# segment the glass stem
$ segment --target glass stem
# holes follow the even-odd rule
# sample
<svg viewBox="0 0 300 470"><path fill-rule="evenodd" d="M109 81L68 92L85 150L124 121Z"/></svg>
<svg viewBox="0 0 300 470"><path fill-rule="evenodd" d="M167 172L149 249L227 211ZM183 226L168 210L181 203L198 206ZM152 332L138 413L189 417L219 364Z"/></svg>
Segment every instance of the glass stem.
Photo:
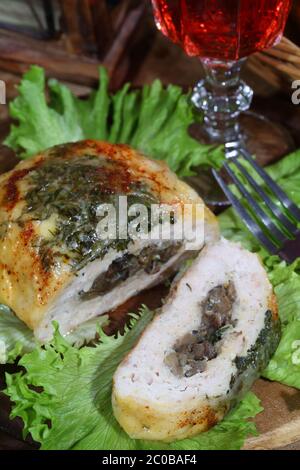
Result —
<svg viewBox="0 0 300 470"><path fill-rule="evenodd" d="M232 143L238 146L243 145L242 140L242 135L238 119L241 112L247 111L250 107L253 95L253 91L250 87L240 80L240 73L244 60L234 61L224 61L206 58L201 60L205 71L205 79L199 82L194 90L192 98L194 105L204 113L204 129L210 143Z"/></svg>

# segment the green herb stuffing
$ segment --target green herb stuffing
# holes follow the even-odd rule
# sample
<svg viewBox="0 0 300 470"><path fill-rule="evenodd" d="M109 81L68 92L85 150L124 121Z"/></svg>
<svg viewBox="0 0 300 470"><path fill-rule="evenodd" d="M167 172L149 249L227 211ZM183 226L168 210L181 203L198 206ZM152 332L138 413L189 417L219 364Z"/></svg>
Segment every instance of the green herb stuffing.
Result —
<svg viewBox="0 0 300 470"><path fill-rule="evenodd" d="M150 312L145 311L140 319L123 337L109 338L102 335L102 342L93 348L85 347L78 349L66 343L56 331L53 343L45 348L34 348L33 334L7 310L5 315L0 314L0 355L2 343L11 360L19 354L13 347L19 343L22 355L33 348L31 353L23 355L20 363L25 369L17 374L7 374L7 392L14 404L12 414L23 418L26 433L30 432L43 449L141 449L164 448L193 450L198 449L237 449L242 447L246 437L256 433L254 423L247 420L262 410L257 398L250 392L242 401L221 423L208 432L187 440L177 442L169 445L131 440L123 432L114 419L110 402L112 377L115 369L125 354L131 348L151 317ZM165 160L179 176L188 175L194 165L219 165L222 158L222 150L199 144L188 135L187 128L193 122L201 119L190 104L188 95L183 95L181 89L175 86L164 88L158 81L137 91L131 91L128 85L114 95L109 95L107 75L102 69L99 89L86 100L78 99L64 86L53 80L49 82L50 104L45 99L45 80L43 70L33 66L24 77L19 88L19 96L11 105L11 116L19 122L12 128L6 143L19 152L25 158L53 145L88 138L106 139L112 142L128 143L153 157ZM220 216L223 235L232 240L240 241L244 246L261 255L277 294L283 335L279 346L264 374L267 378L300 388L300 265L299 261L288 267L276 257L269 256L246 229L232 209ZM269 168L270 174L296 202L300 205L300 150ZM42 393L35 392L31 385L43 387Z"/></svg>
<svg viewBox="0 0 300 470"><path fill-rule="evenodd" d="M101 239L97 233L97 225L100 220L97 210L103 204L112 204L118 212L119 195L127 193L127 202L129 207L136 202L142 203L150 210L151 204L159 202L141 185L137 186L134 182L130 183L130 187L119 191L117 187L112 189L109 181L112 174L117 171L116 164L111 169L108 162L92 156L84 156L76 159L66 160L56 156L56 158L49 159L29 173L26 177L30 184L30 189L26 195L26 205L23 216L25 219L28 214L33 218L43 221L55 215L55 229L49 239L41 239L34 242L46 270L50 269L54 262L56 257L70 258L74 269L78 270L84 267L87 263L104 256L109 249L124 250L129 243L131 239L121 240ZM52 153L60 151L55 149Z"/></svg>
<svg viewBox="0 0 300 470"><path fill-rule="evenodd" d="M250 367L261 371L264 370L268 362L268 358L274 354L279 344L281 334L280 329L280 322L274 324L271 311L266 311L264 328L261 330L255 343L247 352L247 356L237 356L234 361L238 371L238 375L242 373Z"/></svg>

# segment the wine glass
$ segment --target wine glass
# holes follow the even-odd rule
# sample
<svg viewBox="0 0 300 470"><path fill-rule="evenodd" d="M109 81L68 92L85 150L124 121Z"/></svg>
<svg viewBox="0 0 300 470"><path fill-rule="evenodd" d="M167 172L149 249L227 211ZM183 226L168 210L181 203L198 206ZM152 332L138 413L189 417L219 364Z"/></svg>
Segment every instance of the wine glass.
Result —
<svg viewBox="0 0 300 470"><path fill-rule="evenodd" d="M292 0L152 0L157 27L172 41L181 45L187 54L191 56L197 56L201 59L205 72L205 79L199 82L194 89L192 100L195 106L204 113L203 129L210 143L224 143L228 149L234 148L238 149L245 146L243 137L238 118L241 112L247 111L250 107L253 95L252 89L240 79L241 68L248 55L270 47L279 42L282 37L287 18L291 7Z"/></svg>

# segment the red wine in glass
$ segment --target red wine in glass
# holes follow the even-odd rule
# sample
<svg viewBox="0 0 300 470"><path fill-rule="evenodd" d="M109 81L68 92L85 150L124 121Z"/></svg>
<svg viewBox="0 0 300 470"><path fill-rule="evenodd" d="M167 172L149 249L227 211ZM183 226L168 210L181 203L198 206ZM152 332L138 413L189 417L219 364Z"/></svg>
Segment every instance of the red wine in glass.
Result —
<svg viewBox="0 0 300 470"><path fill-rule="evenodd" d="M216 58L223 60L237 60L258 51L271 47L281 38L290 8L290 1L282 0L153 0L155 16L158 26L162 31L166 35L173 41L180 44L188 55L194 56Z"/></svg>
<svg viewBox="0 0 300 470"><path fill-rule="evenodd" d="M248 110L251 103L253 92L246 84L240 81L240 71L244 58L255 52L271 47L281 39L292 2L288 0L152 0L155 18L158 28L174 42L179 44L188 55L200 57L206 73L206 79L200 82L194 90L193 101L196 106L204 112L204 127L212 142L231 142L242 145L242 138L238 122L240 112Z"/></svg>

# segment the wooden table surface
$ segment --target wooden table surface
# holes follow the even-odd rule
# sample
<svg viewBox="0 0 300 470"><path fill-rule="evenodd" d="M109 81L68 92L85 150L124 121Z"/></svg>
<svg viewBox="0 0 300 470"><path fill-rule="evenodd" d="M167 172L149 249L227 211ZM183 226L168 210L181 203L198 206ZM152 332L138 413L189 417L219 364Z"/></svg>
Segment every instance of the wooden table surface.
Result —
<svg viewBox="0 0 300 470"><path fill-rule="evenodd" d="M248 128L251 134L250 146L259 153L261 163L265 164L280 158L287 153L300 146L300 107L293 106L289 95L270 95L264 84L252 76L245 76L257 93L254 103L254 109L266 117L272 119L273 125L259 126L250 118L246 118ZM258 380L252 389L262 401L264 412L257 416L255 420L260 433L260 437L248 439L244 448L251 449L295 449L300 450L300 391L275 383L262 380ZM192 85L201 77L201 69L197 59L189 59L175 46L159 35L154 35L154 40L150 51L146 57L142 57L139 65L130 78L135 86L150 82L155 78L161 78L164 83L177 83L185 87ZM10 421L9 416L10 406L8 398L0 393L0 450L6 449L17 450L38 448L29 437L25 442L22 438L22 422L17 419ZM140 295L112 314L112 322L115 327L124 321L124 316L127 311L133 311L141 302L147 304L151 308L156 306L160 301L162 294L160 287L154 290ZM17 161L13 152L2 146L0 150L0 172L8 171ZM8 131L7 110L2 108L0 114L0 142ZM0 367L0 391L4 386L4 370L14 371L14 366Z"/></svg>

